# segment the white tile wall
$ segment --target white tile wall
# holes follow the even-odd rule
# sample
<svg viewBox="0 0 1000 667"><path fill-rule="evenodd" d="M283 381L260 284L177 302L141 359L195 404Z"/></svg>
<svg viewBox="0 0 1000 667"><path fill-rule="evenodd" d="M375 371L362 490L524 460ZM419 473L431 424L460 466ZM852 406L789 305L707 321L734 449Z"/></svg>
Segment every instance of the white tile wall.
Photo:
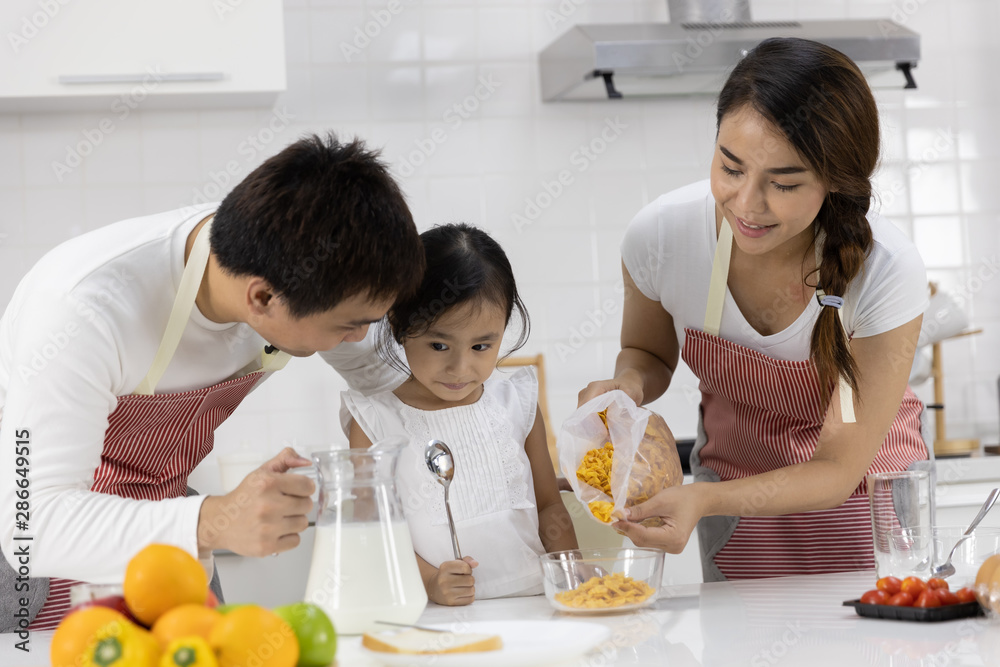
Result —
<svg viewBox="0 0 1000 667"><path fill-rule="evenodd" d="M286 41L289 88L275 106L291 117L287 128L258 149L247 146L272 117L269 110L148 111L141 108L116 122L116 130L61 181L53 169L101 118L77 113L0 117L0 238L0 303L8 299L17 279L43 251L62 240L116 219L186 205L200 193L225 192L212 181L232 161L238 178L303 132L335 130L383 147L406 192L420 227L461 219L487 227L507 248L535 323L526 351L547 353L552 419L557 425L574 409L577 392L590 380L606 376L613 369L619 312L574 348L571 338L607 298L618 296L620 276L616 246L630 217L660 192L706 177L714 133L714 111L711 98L560 104L540 103L536 53L574 22L667 20L665 0L483 0L407 0L386 27L372 28L373 14L387 3L338 0L286 1ZM1000 373L1000 171L994 161L1000 154L1000 88L997 84L996 0L924 0L904 3L879 0L754 0L754 18L768 20L896 15L921 34L924 57L915 73L919 90L878 92L885 132L883 160L877 183L884 213L917 241L932 277L948 289L968 289L972 322L986 333L945 343L949 435L998 441L996 378ZM254 395L216 435L219 452L252 445L275 451L285 443L315 444L342 440L337 427L338 392L343 382L316 359L295 362ZM655 402L679 438L694 436L698 401L697 380L682 366L666 396ZM625 128L584 171L572 158L616 117ZM448 137L428 155L417 148L439 127ZM555 197L546 197L546 188L565 169L573 178ZM530 209L529 201L539 208L527 227L518 230L513 220ZM209 492L218 481L206 472L199 483ZM356 41L358 28L378 33L366 42ZM466 118L445 114L462 104ZM479 87L484 79L498 83L492 91ZM929 397L930 384L915 389Z"/></svg>

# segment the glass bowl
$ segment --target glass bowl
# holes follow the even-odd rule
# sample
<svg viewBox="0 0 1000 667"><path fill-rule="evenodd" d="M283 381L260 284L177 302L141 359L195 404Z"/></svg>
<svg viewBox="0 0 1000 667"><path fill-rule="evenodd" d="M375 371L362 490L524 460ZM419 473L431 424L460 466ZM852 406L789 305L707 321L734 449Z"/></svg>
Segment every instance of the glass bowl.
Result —
<svg viewBox="0 0 1000 667"><path fill-rule="evenodd" d="M633 610L650 605L656 600L662 581L664 552L656 549L630 547L619 548L581 549L546 553L540 557L546 598L554 608L561 612L584 614L598 614Z"/></svg>
<svg viewBox="0 0 1000 667"><path fill-rule="evenodd" d="M897 528L889 531L890 574L897 577L916 576L925 580L931 576L933 567L944 563L952 549L968 528L964 526L933 526L929 527ZM973 586L979 568L988 557L1000 552L1000 528L977 527L970 536L959 545L951 559L956 572L946 579L951 590Z"/></svg>

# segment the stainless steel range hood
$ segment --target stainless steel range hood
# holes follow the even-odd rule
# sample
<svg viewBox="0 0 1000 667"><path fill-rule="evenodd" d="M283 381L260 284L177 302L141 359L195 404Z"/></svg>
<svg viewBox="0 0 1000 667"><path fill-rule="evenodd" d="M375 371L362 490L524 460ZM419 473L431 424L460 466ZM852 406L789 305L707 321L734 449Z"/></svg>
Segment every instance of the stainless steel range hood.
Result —
<svg viewBox="0 0 1000 667"><path fill-rule="evenodd" d="M607 24L575 25L542 50L539 57L543 101L632 97L637 96L718 93L730 71L747 50L769 37L799 37L824 43L839 50L854 60L864 72L873 88L916 88L911 72L920 57L920 36L890 19L757 22L750 21L747 0L730 0L745 9L734 12L732 7L714 8L712 0L677 0L670 4L672 22L652 24ZM681 5L695 9L682 14L678 9Z"/></svg>

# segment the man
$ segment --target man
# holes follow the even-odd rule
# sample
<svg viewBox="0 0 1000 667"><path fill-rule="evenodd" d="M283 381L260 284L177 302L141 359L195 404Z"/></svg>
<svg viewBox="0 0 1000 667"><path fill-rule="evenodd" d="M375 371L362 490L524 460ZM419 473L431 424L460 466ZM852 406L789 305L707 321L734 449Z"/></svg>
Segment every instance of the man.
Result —
<svg viewBox="0 0 1000 667"><path fill-rule="evenodd" d="M264 556L295 548L307 521L313 482L287 470L309 463L287 448L225 497L186 497L186 477L212 448L214 430L255 386L292 356L308 356L318 351L356 388L370 391L393 378L382 371L365 339L369 325L381 318L397 297L418 284L424 268L419 236L402 194L383 164L357 140L346 145L331 137L306 136L263 163L232 190L218 207L210 204L120 222L68 241L45 255L21 282L0 322L0 518L0 547L14 569L28 544L31 577L53 577L49 582L32 580L31 602L34 630L54 627L68 609L68 588L77 581L120 584L129 558L150 542L175 543L210 566L212 549L226 548L244 555ZM0 589L5 626L18 596L12 581ZM15 575L0 562L0 582Z"/></svg>

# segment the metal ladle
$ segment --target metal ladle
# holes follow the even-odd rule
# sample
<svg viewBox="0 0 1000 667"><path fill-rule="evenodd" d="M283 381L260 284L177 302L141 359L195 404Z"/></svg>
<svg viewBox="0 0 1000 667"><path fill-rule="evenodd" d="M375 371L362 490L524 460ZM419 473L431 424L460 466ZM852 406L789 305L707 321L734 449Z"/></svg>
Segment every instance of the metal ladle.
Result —
<svg viewBox="0 0 1000 667"><path fill-rule="evenodd" d="M449 487L454 475L454 459L448 446L440 440L430 440L425 449L425 462L427 467L436 477L438 481L444 488L444 498L448 522L450 530L455 560L461 560L462 558L456 532L455 525L450 509L449 498Z"/></svg>
<svg viewBox="0 0 1000 667"><path fill-rule="evenodd" d="M932 576L938 578L946 578L952 575L957 571L951 563L952 558L955 552L962 543L971 536L974 530L990 510L1000 494L1000 488L996 488L991 491L989 496L979 512L964 533L955 544L948 556L945 562L932 568Z"/></svg>

